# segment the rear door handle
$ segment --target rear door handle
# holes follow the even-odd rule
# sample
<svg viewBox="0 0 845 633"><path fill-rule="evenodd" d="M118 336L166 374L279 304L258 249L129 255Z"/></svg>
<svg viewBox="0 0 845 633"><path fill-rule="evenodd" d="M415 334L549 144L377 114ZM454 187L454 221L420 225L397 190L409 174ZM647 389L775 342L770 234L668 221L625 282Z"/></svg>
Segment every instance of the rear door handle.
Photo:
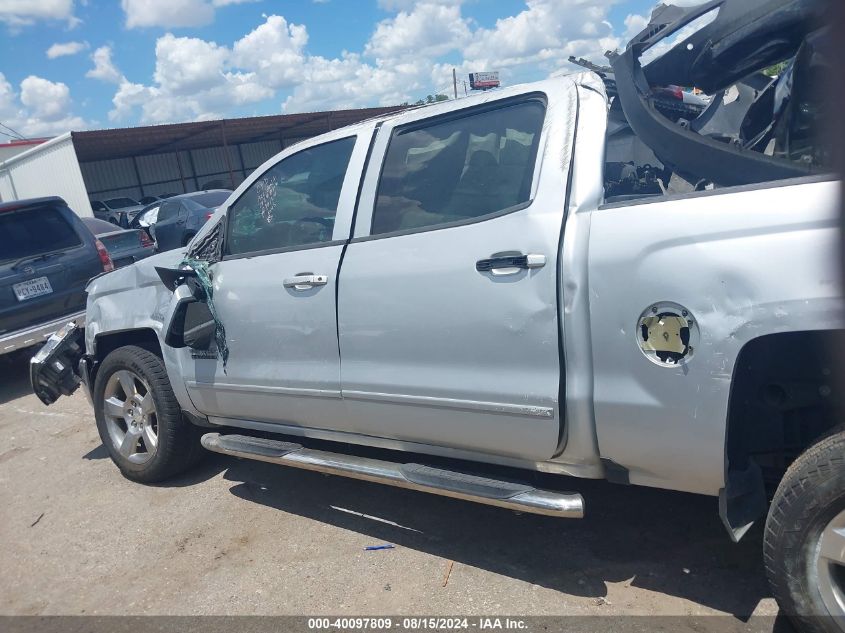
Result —
<svg viewBox="0 0 845 633"><path fill-rule="evenodd" d="M495 257L487 259L478 260L476 263L476 270L480 272L491 272L495 275L515 274L524 269L534 269L541 268L546 264L546 259L545 255L539 254L529 254L525 255L519 255Z"/></svg>
<svg viewBox="0 0 845 633"><path fill-rule="evenodd" d="M292 277L286 278L283 283L284 287L301 291L310 289L317 286L327 285L328 277L325 275L317 275L310 273L302 273Z"/></svg>

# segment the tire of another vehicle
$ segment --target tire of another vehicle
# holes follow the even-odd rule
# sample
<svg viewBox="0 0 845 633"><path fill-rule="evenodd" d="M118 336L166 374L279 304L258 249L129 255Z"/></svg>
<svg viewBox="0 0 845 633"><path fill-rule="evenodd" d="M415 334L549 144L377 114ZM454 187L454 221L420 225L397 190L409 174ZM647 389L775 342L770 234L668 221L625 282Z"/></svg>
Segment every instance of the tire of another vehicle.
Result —
<svg viewBox="0 0 845 633"><path fill-rule="evenodd" d="M826 584L824 578L833 576L840 587L845 586L845 566L831 565L828 560L820 557L822 537L845 511L845 430L841 428L819 441L798 458L787 471L776 492L767 519L764 538L764 559L767 576L774 595L781 608L796 624L799 630L814 633L840 633L845 630L845 617L831 617L831 611L826 605L820 587ZM833 571L825 573L822 564Z"/></svg>
<svg viewBox="0 0 845 633"><path fill-rule="evenodd" d="M93 397L96 422L100 437L112 460L126 478L141 483L153 483L162 481L184 472L193 466L204 456L205 452L200 443L201 430L185 419L171 386L163 361L156 355L145 349L135 346L125 346L115 350L106 357L96 375ZM133 374L149 387L155 409L157 444L153 456L143 463L134 462L121 454L110 434L106 413L105 392L110 380L119 372L126 372Z"/></svg>
<svg viewBox="0 0 845 633"><path fill-rule="evenodd" d="M195 233L189 233L184 236L182 244L183 247L188 245L195 235Z"/></svg>

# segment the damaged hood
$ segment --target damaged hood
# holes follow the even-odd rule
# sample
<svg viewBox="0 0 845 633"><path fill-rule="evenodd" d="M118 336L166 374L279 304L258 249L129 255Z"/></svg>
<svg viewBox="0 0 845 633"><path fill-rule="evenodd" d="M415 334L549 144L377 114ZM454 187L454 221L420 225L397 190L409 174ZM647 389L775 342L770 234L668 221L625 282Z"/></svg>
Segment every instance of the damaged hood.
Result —
<svg viewBox="0 0 845 633"><path fill-rule="evenodd" d="M176 268L184 258L186 249L176 249L151 256L136 263L99 276L92 279L86 288L89 300L100 295L116 293L138 288L158 285L165 288L157 272L155 267Z"/></svg>

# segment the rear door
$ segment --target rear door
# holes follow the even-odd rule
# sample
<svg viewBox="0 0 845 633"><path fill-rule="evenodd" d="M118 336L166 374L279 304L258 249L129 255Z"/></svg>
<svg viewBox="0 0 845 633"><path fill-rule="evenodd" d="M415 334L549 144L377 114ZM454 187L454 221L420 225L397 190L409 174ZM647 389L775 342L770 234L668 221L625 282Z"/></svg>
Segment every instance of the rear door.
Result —
<svg viewBox="0 0 845 633"><path fill-rule="evenodd" d="M0 334L27 328L85 309L85 286L90 278L103 270L93 243L94 238L68 208L52 204L0 212L0 329Z"/></svg>
<svg viewBox="0 0 845 633"><path fill-rule="evenodd" d="M352 240L345 255L339 283L339 327L342 363L342 390L351 430L363 434L535 460L547 459L554 455L561 439L561 356L558 301L557 266L566 195L566 176L574 116L574 89L567 79L543 83L550 90L525 94L512 90L475 107L435 106L403 115L383 125L373 151Z"/></svg>

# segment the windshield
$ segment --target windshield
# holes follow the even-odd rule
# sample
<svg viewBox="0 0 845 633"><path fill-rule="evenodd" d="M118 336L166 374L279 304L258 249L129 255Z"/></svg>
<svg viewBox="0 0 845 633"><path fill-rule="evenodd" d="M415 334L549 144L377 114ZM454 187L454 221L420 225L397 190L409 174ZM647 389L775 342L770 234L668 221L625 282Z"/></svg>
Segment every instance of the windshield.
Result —
<svg viewBox="0 0 845 633"><path fill-rule="evenodd" d="M114 198L114 199L105 200L105 204L109 207L113 209L117 209L129 207L133 206L137 206L140 204L138 202L132 199L128 198Z"/></svg>

